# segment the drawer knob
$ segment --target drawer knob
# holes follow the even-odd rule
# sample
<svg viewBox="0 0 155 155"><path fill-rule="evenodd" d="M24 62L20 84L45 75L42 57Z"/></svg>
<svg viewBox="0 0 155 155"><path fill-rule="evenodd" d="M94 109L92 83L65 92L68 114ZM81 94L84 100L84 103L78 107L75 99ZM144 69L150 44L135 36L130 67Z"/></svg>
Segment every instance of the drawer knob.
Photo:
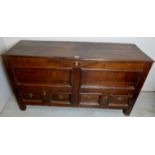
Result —
<svg viewBox="0 0 155 155"><path fill-rule="evenodd" d="M108 99L108 96L104 96L105 99Z"/></svg>
<svg viewBox="0 0 155 155"><path fill-rule="evenodd" d="M44 90L43 95L44 96L48 95L47 94Z"/></svg>
<svg viewBox="0 0 155 155"><path fill-rule="evenodd" d="M27 95L29 96L27 97L32 98L33 96L33 94L31 93Z"/></svg>
<svg viewBox="0 0 155 155"><path fill-rule="evenodd" d="M88 95L87 100L91 100L91 97L89 96Z"/></svg>
<svg viewBox="0 0 155 155"><path fill-rule="evenodd" d="M121 101L124 99L121 97L119 97L118 100Z"/></svg>
<svg viewBox="0 0 155 155"><path fill-rule="evenodd" d="M63 99L63 95L59 95L59 99L63 100L61 99Z"/></svg>

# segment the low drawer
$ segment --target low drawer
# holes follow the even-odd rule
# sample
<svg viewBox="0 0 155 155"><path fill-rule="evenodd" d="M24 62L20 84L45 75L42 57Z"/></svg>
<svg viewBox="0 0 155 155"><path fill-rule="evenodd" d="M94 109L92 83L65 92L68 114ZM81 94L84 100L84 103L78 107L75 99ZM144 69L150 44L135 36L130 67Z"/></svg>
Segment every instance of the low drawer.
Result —
<svg viewBox="0 0 155 155"><path fill-rule="evenodd" d="M23 101L27 101L36 102L42 102L42 93L40 92L38 92L24 91L25 92L19 91L20 96Z"/></svg>
<svg viewBox="0 0 155 155"><path fill-rule="evenodd" d="M61 103L59 104L64 103L68 103L69 104L70 103L71 95L72 94L61 93L57 94L51 93L53 94L50 93L49 97L50 99L51 104L52 103L57 103L57 104Z"/></svg>
<svg viewBox="0 0 155 155"><path fill-rule="evenodd" d="M95 94L80 94L80 105L99 105L99 95Z"/></svg>
<svg viewBox="0 0 155 155"><path fill-rule="evenodd" d="M52 93L49 91L38 91L40 90L32 91L23 91L19 90L20 97L22 100L22 101L26 102L31 103L31 102L36 104L37 106L37 102L40 106L40 103L45 104L43 103L56 104L70 104L70 103L71 94L69 93Z"/></svg>
<svg viewBox="0 0 155 155"><path fill-rule="evenodd" d="M128 107L130 103L130 100L134 97L131 95L103 95L99 97L101 98L100 99L99 101L100 105L104 106L108 106L110 108L120 108L118 107L123 108Z"/></svg>
<svg viewBox="0 0 155 155"><path fill-rule="evenodd" d="M131 100L133 96L131 95L119 95L103 94L80 94L80 105L91 106L105 107L108 108L125 108L129 107L130 101Z"/></svg>

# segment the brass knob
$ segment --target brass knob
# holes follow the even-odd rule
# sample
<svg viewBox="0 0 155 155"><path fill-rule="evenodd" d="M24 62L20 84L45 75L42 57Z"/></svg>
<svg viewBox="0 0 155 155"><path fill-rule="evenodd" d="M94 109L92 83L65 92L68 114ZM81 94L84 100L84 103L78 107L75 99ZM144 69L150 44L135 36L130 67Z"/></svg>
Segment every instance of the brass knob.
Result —
<svg viewBox="0 0 155 155"><path fill-rule="evenodd" d="M59 99L63 99L63 95L59 95Z"/></svg>
<svg viewBox="0 0 155 155"><path fill-rule="evenodd" d="M91 100L91 97L89 96L86 98L89 100Z"/></svg>
<svg viewBox="0 0 155 155"><path fill-rule="evenodd" d="M27 95L30 97L28 98L32 98L33 96L33 94L31 93Z"/></svg>
<svg viewBox="0 0 155 155"><path fill-rule="evenodd" d="M118 100L121 101L122 101L122 97L119 97Z"/></svg>
<svg viewBox="0 0 155 155"><path fill-rule="evenodd" d="M105 99L108 99L108 96L104 96Z"/></svg>
<svg viewBox="0 0 155 155"><path fill-rule="evenodd" d="M47 94L44 90L43 95L44 96L48 95Z"/></svg>

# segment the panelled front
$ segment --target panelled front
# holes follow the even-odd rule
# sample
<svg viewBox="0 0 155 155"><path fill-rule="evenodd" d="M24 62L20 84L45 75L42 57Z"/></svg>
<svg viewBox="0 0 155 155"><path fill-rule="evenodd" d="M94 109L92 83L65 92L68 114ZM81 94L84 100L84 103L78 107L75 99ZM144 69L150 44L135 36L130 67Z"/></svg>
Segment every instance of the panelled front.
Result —
<svg viewBox="0 0 155 155"><path fill-rule="evenodd" d="M129 106L134 96L138 84L142 77L145 65L144 63L128 62L111 62L80 60L69 60L34 58L8 58L17 88L19 91L20 97L22 102L27 104L36 105L70 105L86 107L113 108L120 108L127 109ZM76 97L73 96L76 95ZM74 100L71 99L74 98Z"/></svg>
<svg viewBox="0 0 155 155"><path fill-rule="evenodd" d="M16 86L19 91L20 97L22 102L29 104L35 105L44 104L50 105L54 104L63 105L70 104L71 99L72 87L72 71L73 61L57 60L52 59L32 58L9 58L9 61Z"/></svg>
<svg viewBox="0 0 155 155"><path fill-rule="evenodd" d="M129 115L136 101L144 83L154 61L141 51L136 45L130 44L97 43L66 42L23 41L20 41L19 43L2 55L11 84L21 110L26 110L26 105L45 105L73 107L87 107L121 109L123 110L124 114Z"/></svg>
<svg viewBox="0 0 155 155"><path fill-rule="evenodd" d="M114 108L127 109L130 105L135 93L136 88L138 84L142 77L145 65L144 63L128 62L108 62L100 61L76 60L72 60L37 58L24 58L16 57L12 58L10 57L8 58L16 86L19 91L21 102L32 105L45 105L76 106L89 107L110 108Z"/></svg>
<svg viewBox="0 0 155 155"><path fill-rule="evenodd" d="M94 86L103 87L101 86L114 87L128 87L128 86L132 87L136 87L136 86L141 74L141 72L133 72L121 71L112 71L94 70L82 70L82 77L81 84L83 85Z"/></svg>
<svg viewBox="0 0 155 155"><path fill-rule="evenodd" d="M138 84L142 77L145 65L144 63L122 62L117 62L119 63L113 62L98 62L96 63L92 61L83 61L80 63L81 71L81 76L80 97L80 104L83 105L91 105L109 108L128 108L134 96Z"/></svg>
<svg viewBox="0 0 155 155"><path fill-rule="evenodd" d="M67 69L42 69L30 68L26 69L20 68L15 68L14 71L15 76L18 83L23 84L21 83L28 84L39 84L46 85L44 84L55 85L70 85L70 78L71 70Z"/></svg>

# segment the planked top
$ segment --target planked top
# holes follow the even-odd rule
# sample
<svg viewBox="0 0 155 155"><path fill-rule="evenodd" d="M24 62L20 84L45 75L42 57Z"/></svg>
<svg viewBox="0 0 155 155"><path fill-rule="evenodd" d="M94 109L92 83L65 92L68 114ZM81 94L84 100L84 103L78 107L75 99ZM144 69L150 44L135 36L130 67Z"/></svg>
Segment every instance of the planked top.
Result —
<svg viewBox="0 0 155 155"><path fill-rule="evenodd" d="M150 58L139 49L136 45L132 44L124 44L110 43L106 43L76 42L63 42L43 41L25 41L23 40L18 43L12 48L3 55L6 56L14 56L35 57L44 57L55 58L76 59L94 60L115 61L154 61Z"/></svg>

